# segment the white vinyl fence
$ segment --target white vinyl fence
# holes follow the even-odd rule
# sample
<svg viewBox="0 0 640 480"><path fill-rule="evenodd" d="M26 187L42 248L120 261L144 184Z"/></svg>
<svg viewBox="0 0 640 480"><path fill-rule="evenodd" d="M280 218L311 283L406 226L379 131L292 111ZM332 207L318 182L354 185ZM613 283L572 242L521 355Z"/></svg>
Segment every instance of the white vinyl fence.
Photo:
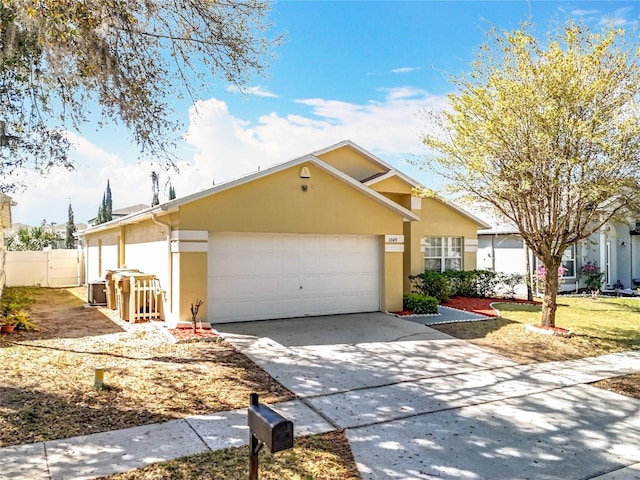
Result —
<svg viewBox="0 0 640 480"><path fill-rule="evenodd" d="M6 252L5 268L6 286L33 286L38 285L44 287L66 287L83 285L85 281L84 276L83 250L24 251L10 251Z"/></svg>

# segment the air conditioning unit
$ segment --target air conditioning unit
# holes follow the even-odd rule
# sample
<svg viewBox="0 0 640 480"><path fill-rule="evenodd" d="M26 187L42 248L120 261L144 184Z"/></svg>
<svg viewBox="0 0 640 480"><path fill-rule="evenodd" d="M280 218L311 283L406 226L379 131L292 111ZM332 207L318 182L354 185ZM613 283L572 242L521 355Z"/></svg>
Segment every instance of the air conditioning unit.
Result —
<svg viewBox="0 0 640 480"><path fill-rule="evenodd" d="M107 305L106 283L105 280L95 280L88 284L88 303L92 305Z"/></svg>

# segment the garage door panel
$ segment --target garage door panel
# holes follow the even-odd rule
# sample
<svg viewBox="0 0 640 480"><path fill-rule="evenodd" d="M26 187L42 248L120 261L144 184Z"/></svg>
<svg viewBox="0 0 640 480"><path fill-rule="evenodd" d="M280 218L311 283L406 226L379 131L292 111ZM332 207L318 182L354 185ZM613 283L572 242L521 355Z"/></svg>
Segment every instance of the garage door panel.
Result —
<svg viewBox="0 0 640 480"><path fill-rule="evenodd" d="M303 235L284 234L211 234L209 241L209 281L208 310L211 322L238 321L379 310L380 278L379 239L373 236Z"/></svg>

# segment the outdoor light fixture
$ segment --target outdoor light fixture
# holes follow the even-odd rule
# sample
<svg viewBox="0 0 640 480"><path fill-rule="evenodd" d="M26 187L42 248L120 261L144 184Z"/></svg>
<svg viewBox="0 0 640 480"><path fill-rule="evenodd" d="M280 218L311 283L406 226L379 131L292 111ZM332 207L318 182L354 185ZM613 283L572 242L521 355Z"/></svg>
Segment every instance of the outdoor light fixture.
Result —
<svg viewBox="0 0 640 480"><path fill-rule="evenodd" d="M310 178L310 171L308 167L304 166L303 166L300 171L300 175L299 173L300 178Z"/></svg>

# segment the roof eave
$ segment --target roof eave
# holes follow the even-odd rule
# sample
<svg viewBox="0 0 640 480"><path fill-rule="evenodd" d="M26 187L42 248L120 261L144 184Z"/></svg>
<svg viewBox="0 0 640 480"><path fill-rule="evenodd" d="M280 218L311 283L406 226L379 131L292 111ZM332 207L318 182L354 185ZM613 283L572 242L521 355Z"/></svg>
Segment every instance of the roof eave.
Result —
<svg viewBox="0 0 640 480"><path fill-rule="evenodd" d="M309 154L239 178L181 198L172 200L125 217L90 228L79 233L83 235L98 232L127 224L138 223L151 217L153 213L158 214L167 214L177 212L182 205L204 198L210 195L215 194L278 172L306 162L312 163L378 202L402 216L405 221L419 221L419 216L399 205L331 166L312 154Z"/></svg>

